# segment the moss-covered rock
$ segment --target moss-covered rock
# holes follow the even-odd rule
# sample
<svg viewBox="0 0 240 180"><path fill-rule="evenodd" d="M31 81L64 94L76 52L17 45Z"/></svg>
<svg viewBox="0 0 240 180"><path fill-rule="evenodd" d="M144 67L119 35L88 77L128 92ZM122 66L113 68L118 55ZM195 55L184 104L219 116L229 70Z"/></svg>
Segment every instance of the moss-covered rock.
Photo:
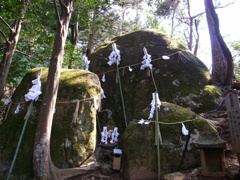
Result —
<svg viewBox="0 0 240 180"><path fill-rule="evenodd" d="M119 84L116 81L116 64L110 66L106 63L109 61L108 57L112 51L112 43L116 43L117 47L120 51L121 59L119 69L124 102L125 104L126 115L128 123L133 119L147 118L150 106L149 105L152 99L152 94L155 91L154 80L156 85L161 101L165 101L185 107L196 112L204 112L217 108L216 100L221 96L217 93L213 94L206 90L206 86L210 79L210 73L204 64L196 57L190 53L180 44L163 34L156 31L148 30L138 31L117 37L99 47L95 52L90 55L89 59L91 60L90 67L91 71L99 75L100 79L105 74L106 82L101 83L106 96L102 104L102 113L99 113L100 122L104 124L112 118L122 133L125 127L122 103ZM145 47L152 58L153 71L154 82L149 69L140 70L141 62L144 55L143 48ZM170 60L163 60L162 56L169 56ZM128 69L129 65L133 70L131 73Z"/></svg>
<svg viewBox="0 0 240 180"><path fill-rule="evenodd" d="M167 102L162 102L161 110L159 114L160 128L162 139L162 145L160 145L160 161L161 175L166 173L173 172L180 170L193 168L200 166L200 155L194 144L195 141L199 141L203 136L206 139L220 139L216 130L206 119L195 119L195 114L189 110ZM124 170L124 179L129 180L146 180L157 179L158 160L157 153L157 147L155 144L155 123L150 123L150 125L141 125L136 122L132 122L125 130L122 140L123 142L122 146L123 152L123 162L122 166ZM181 121L187 120L192 120L192 121L183 122L189 131L189 135L185 137L182 133L182 126Z"/></svg>
<svg viewBox="0 0 240 180"><path fill-rule="evenodd" d="M101 93L101 86L97 75L88 71L80 70L76 70L62 69L61 73L60 82L55 112L53 121L51 139L51 157L55 165L59 168L75 167L85 160L88 156L94 152L96 143L96 110L94 107L93 97ZM14 155L15 150L24 124L24 117L28 109L30 102L25 102L24 96L32 86L31 81L37 78L41 68L35 68L25 75L21 83L16 90L12 98L12 102L9 107L8 113L4 115L6 119L0 127L0 174L7 174ZM16 161L13 171L13 175L16 177L33 177L33 167L32 163L34 139L36 130L38 115L42 96L40 96L39 101L34 102L33 109L29 118ZM48 72L48 68L43 68L41 78L43 94ZM21 104L21 108L19 114L13 114L19 102Z"/></svg>

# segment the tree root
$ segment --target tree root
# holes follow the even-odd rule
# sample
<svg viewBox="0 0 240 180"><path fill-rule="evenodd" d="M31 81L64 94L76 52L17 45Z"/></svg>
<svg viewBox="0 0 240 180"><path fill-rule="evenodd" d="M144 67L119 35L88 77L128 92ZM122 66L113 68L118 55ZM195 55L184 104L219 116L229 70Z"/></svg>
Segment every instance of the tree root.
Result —
<svg viewBox="0 0 240 180"><path fill-rule="evenodd" d="M58 171L62 179L66 179L71 178L78 176L84 175L89 173L92 172L99 170L99 167L101 166L97 165L90 165L92 166L82 167L73 168L65 169L58 169Z"/></svg>

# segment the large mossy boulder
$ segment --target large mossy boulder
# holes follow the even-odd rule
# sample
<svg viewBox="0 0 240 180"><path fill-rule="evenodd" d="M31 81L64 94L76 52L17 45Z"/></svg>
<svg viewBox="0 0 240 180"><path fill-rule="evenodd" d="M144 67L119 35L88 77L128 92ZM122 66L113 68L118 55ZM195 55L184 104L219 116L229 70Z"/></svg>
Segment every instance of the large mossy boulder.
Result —
<svg viewBox="0 0 240 180"><path fill-rule="evenodd" d="M161 138L162 136L162 145L160 145L160 170L161 176L166 173L195 168L200 166L200 154L195 146L194 142L198 142L205 143L200 139L213 139L216 141L223 142L219 137L216 129L205 119L196 119L195 115L192 111L170 103L164 102L163 101L159 115ZM157 147L155 144L155 123L153 122L148 125L142 124L141 125L133 121L126 129L122 138L122 144L121 146L123 150L122 165L125 180L153 180L157 179L158 169L158 164ZM189 131L189 135L183 135L182 130L182 121L185 121L184 124Z"/></svg>
<svg viewBox="0 0 240 180"><path fill-rule="evenodd" d="M204 64L197 57L186 51L185 47L161 33L150 30L143 31L138 31L120 36L115 38L99 47L90 55L89 60L91 60L90 66L90 70L95 73L101 78L105 75L106 81L101 83L106 97L102 103L102 111L99 115L100 121L104 124L111 118L122 131L125 127L123 110L123 106L119 82L116 83L117 77L116 68L116 64L108 66L108 57L112 51L112 45L114 42L120 51L121 59L120 63L118 67L121 81L121 86L126 114L126 118L128 123L133 119L148 118L152 94L155 91L154 80L161 100L176 104L198 113L205 112L216 108L218 103L221 91L216 87L208 85L210 78L210 73ZM153 68L152 69L153 78L148 68L140 71L141 62L144 55L143 48L145 47L149 55L151 55ZM164 60L161 56L168 56L170 60ZM129 67L133 68L130 73Z"/></svg>
<svg viewBox="0 0 240 180"><path fill-rule="evenodd" d="M93 98L101 93L101 86L97 75L88 71L82 70L76 70L62 69L61 74L57 100L56 105L56 109L53 120L51 139L51 157L53 162L56 167L61 168L75 167L82 163L90 155L94 153L96 142L96 110ZM35 68L25 75L21 83L15 91L12 97L12 102L9 106L3 123L0 127L0 173L3 177L7 174L13 158L24 123L24 118L28 110L30 103L25 101L24 96L32 86L32 80L36 79L40 71L40 68ZM38 101L34 102L33 106L20 147L12 175L17 178L29 177L30 180L33 176L33 148L40 105L42 96L40 96ZM48 72L48 68L43 68L41 78L43 94ZM13 114L18 104L22 105L18 114Z"/></svg>

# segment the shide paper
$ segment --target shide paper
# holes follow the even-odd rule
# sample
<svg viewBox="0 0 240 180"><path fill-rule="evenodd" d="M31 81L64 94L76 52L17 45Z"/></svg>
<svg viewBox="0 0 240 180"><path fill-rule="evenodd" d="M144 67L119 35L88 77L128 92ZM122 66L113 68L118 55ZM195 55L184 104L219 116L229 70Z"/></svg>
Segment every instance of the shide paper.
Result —
<svg viewBox="0 0 240 180"><path fill-rule="evenodd" d="M186 136L187 134L188 136L189 132L186 128L184 124L182 122L182 134Z"/></svg>
<svg viewBox="0 0 240 180"><path fill-rule="evenodd" d="M118 65L120 64L121 58L120 54L120 50L118 50L115 43L112 44L112 49L113 49L109 56L107 57L109 58L108 65L110 66L115 63Z"/></svg>
<svg viewBox="0 0 240 180"><path fill-rule="evenodd" d="M89 71L89 66L90 62L87 57L84 57L84 69L88 71Z"/></svg>
<svg viewBox="0 0 240 180"><path fill-rule="evenodd" d="M38 76L38 78L32 81L33 86L30 88L28 93L26 94L25 95L25 101L35 100L36 102L38 99L40 94L42 94L41 89L41 83L40 78L42 71L41 69L41 72Z"/></svg>
<svg viewBox="0 0 240 180"><path fill-rule="evenodd" d="M156 103L157 105L157 107L160 111L161 102L159 98L158 93L152 93L152 95L151 108L150 113L148 119L152 119L155 111Z"/></svg>
<svg viewBox="0 0 240 180"><path fill-rule="evenodd" d="M103 81L101 82L106 82L105 74L104 73L101 80Z"/></svg>
<svg viewBox="0 0 240 180"><path fill-rule="evenodd" d="M108 130L106 126L105 127L104 125L103 130L101 133L101 143L106 144L113 144L118 142L118 137L119 135L118 130L117 126L116 128L115 126L113 130Z"/></svg>
<svg viewBox="0 0 240 180"><path fill-rule="evenodd" d="M143 61L141 62L142 64L140 68L142 70L146 69L144 68L148 68L152 69L151 59L151 55L148 54L146 49L144 46L143 50L144 52Z"/></svg>

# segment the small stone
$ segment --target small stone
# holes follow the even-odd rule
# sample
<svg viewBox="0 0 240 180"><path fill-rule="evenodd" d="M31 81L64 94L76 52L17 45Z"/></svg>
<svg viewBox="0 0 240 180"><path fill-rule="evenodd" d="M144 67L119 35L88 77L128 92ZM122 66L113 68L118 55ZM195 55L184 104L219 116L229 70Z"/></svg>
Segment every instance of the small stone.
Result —
<svg viewBox="0 0 240 180"><path fill-rule="evenodd" d="M100 168L101 173L105 175L109 175L113 174L112 166L109 164L103 164Z"/></svg>
<svg viewBox="0 0 240 180"><path fill-rule="evenodd" d="M186 176L186 175L180 172L176 172L172 173L163 175L163 180L183 180Z"/></svg>
<svg viewBox="0 0 240 180"><path fill-rule="evenodd" d="M195 169L190 173L189 174L190 177L198 177L196 176L200 175L201 171L201 168L197 168Z"/></svg>

